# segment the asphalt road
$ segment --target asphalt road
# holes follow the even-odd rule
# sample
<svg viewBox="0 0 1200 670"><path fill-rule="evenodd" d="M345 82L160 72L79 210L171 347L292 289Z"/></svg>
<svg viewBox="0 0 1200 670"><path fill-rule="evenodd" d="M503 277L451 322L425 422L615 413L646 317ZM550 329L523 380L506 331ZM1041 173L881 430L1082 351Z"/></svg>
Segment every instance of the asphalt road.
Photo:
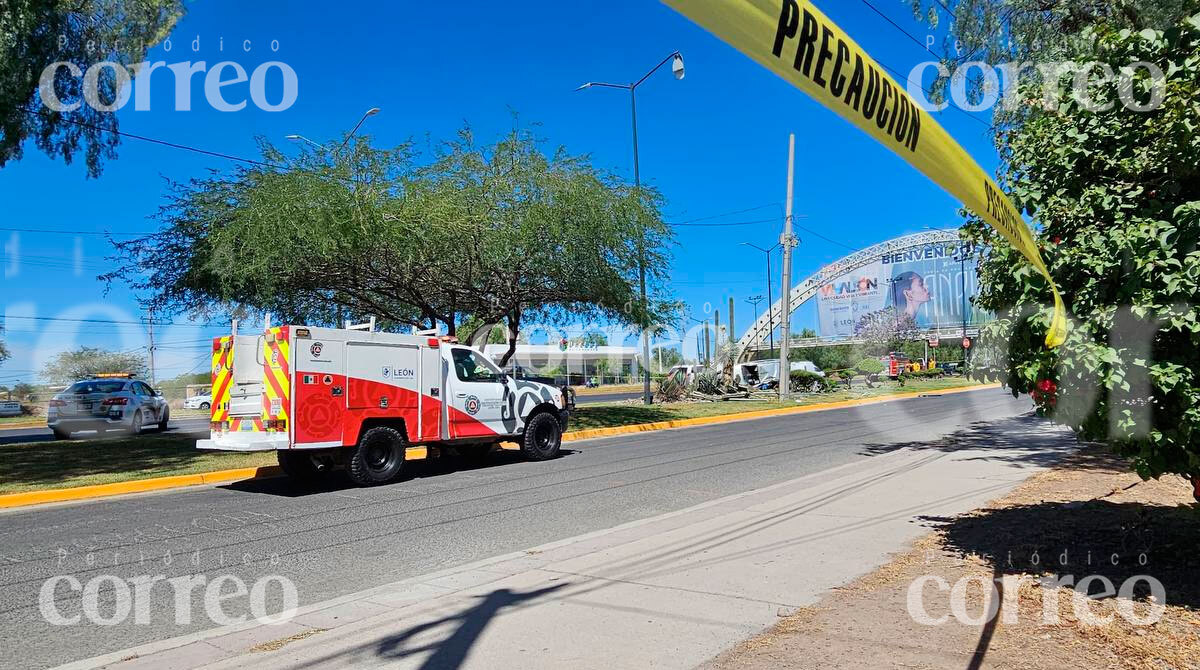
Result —
<svg viewBox="0 0 1200 670"><path fill-rule="evenodd" d="M52 432L45 426L30 428L4 429L0 426L0 444L11 444L33 442L50 441L55 439ZM168 423L168 431L190 435L202 435L207 437L209 420L202 418L190 418L177 420L173 419ZM73 435L80 439L93 439L99 436L95 431L81 431ZM108 431L105 436L118 437L126 436L121 431ZM152 428L147 428L147 434L157 432Z"/></svg>
<svg viewBox="0 0 1200 670"><path fill-rule="evenodd" d="M933 440L976 423L1026 413L1029 404L995 388L981 391L903 400L868 406L573 443L562 458L542 463L523 462L506 452L477 468L453 458L412 465L409 478L390 486L356 489L339 476L319 491L304 490L283 479L179 490L124 498L0 513L0 648L5 649L5 668L40 668L216 626L205 609L202 583L188 599L184 580L152 583L123 619L112 580L201 575L210 583L221 575L234 574L248 586L268 575L281 575L295 584L301 606L385 583L617 525L859 461L902 446L930 447ZM251 597L235 596L221 604L227 617L249 613ZM266 590L268 614L281 609L278 586ZM62 574L77 579L81 589L64 580L53 593L45 589L49 579ZM85 615L78 623L52 626L47 617ZM87 608L89 584L99 588L98 608ZM107 616L120 622L106 627L92 622ZM226 580L221 592L232 593L236 586ZM134 623L140 610L147 623Z"/></svg>

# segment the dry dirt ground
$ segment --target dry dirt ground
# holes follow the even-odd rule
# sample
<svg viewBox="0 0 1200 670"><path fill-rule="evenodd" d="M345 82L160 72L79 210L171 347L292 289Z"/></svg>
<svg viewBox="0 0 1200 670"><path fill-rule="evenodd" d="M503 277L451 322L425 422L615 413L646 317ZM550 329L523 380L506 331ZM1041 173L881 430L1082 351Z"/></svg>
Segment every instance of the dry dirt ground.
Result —
<svg viewBox="0 0 1200 670"><path fill-rule="evenodd" d="M1200 669L1200 505L1193 503L1190 486L1176 476L1143 483L1124 463L1097 448L1085 448L1058 467L1034 476L1007 496L960 518L925 518L934 530L880 569L783 619L767 633L745 642L707 664L708 670L777 670L785 668L1049 669L1070 668ZM969 626L951 616L941 625L920 625L908 611L910 584L923 575L939 576L952 586L963 577L976 576L965 585L962 616L983 621L989 602L999 606L999 613L988 622ZM1105 576L1117 590L1133 575L1151 575L1163 584L1166 604L1157 623L1137 626L1122 616L1154 618L1153 600L1145 581L1138 582L1132 600L1115 597L1078 598L1080 615L1112 620L1091 626L1076 615L1075 591L1069 587L1047 588L1033 580L1046 576ZM917 596L931 619L951 614L951 594L928 582ZM1000 589L985 600L984 584L1014 582L1023 575L1032 575L1016 588ZM1104 588L1098 578L1087 591L1096 597Z"/></svg>

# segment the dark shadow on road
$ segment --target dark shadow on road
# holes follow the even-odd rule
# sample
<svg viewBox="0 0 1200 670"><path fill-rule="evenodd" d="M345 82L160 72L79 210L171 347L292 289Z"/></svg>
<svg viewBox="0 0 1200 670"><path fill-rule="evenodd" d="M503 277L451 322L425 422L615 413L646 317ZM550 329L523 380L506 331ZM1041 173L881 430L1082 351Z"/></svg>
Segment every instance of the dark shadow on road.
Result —
<svg viewBox="0 0 1200 670"><path fill-rule="evenodd" d="M1054 427L1045 420L1030 414L998 420L977 422L937 440L913 441L900 441L888 443L865 443L859 453L866 456L877 456L903 449L952 453L970 449L986 451L986 455L974 456L971 460L998 461L1036 466L1049 466L1058 462L1077 445L1077 441L1067 430Z"/></svg>
<svg viewBox="0 0 1200 670"><path fill-rule="evenodd" d="M468 472L512 465L526 461L518 450L496 450L480 460L452 455L407 463L400 479L382 488L424 478L445 476L458 472ZM360 488L341 470L337 470L311 483L299 482L283 477L245 480L218 486L227 490L294 498ZM569 457L579 452L573 450L562 449L557 458Z"/></svg>
<svg viewBox="0 0 1200 670"><path fill-rule="evenodd" d="M515 592L508 589L499 589L479 598L478 604L462 612L444 618L414 626L400 633L386 637L378 642L376 654L384 659L395 660L426 652L431 652L420 666L421 670L453 670L461 667L469 652L492 619L503 610L535 600L565 587L566 583L527 592ZM423 633L457 623L457 628L437 642L411 647L406 646L409 640Z"/></svg>

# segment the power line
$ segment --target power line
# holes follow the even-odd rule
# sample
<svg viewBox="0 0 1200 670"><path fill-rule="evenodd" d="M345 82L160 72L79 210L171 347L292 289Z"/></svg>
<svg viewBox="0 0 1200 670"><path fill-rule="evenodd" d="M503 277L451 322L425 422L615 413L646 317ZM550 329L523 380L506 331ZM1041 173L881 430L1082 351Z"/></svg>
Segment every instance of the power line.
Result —
<svg viewBox="0 0 1200 670"><path fill-rule="evenodd" d="M957 19L955 12L948 7L942 0L934 0L937 4L941 6L946 12L950 14L951 17Z"/></svg>
<svg viewBox="0 0 1200 670"><path fill-rule="evenodd" d="M675 227L709 227L732 226L742 226L759 224L767 222L779 221L778 217L769 218L749 221L725 222L701 223L687 223L683 222L677 223L668 223L666 224Z"/></svg>
<svg viewBox="0 0 1200 670"><path fill-rule="evenodd" d="M274 169L285 169L283 166L215 151L208 150L192 146L104 127L82 121L62 116L58 120L75 125L103 132L107 132L120 136L178 149L233 161L245 163L261 167L266 167ZM36 116L35 112L25 107L24 111L32 116Z"/></svg>
<svg viewBox="0 0 1200 670"><path fill-rule="evenodd" d="M937 56L931 49L881 11L868 0L861 1L869 7L891 25L927 52ZM881 61L877 61L882 67L890 72L896 77L897 84L908 81L908 77L898 70ZM972 120L991 129L991 124L956 106L950 104L950 108L959 112ZM932 93L932 89L921 88L928 98ZM944 60L946 56L938 56Z"/></svg>
<svg viewBox="0 0 1200 670"><path fill-rule="evenodd" d="M55 317L36 317L30 316L8 315L5 319L22 319L40 321L84 323L107 324L123 324L144 326L144 321L120 320L88 319L78 319ZM203 324L162 322L158 325L205 328L222 327L218 324Z"/></svg>
<svg viewBox="0 0 1200 670"><path fill-rule="evenodd" d="M88 231L66 230L42 229L32 229L20 228L0 227L0 231L39 234L89 235L106 235L126 237L136 237L157 234L152 232L120 233L114 233L107 231Z"/></svg>
<svg viewBox="0 0 1200 670"><path fill-rule="evenodd" d="M924 50L934 53L925 44L894 21L880 10L868 0L861 0L866 5L882 18L905 35Z"/></svg>

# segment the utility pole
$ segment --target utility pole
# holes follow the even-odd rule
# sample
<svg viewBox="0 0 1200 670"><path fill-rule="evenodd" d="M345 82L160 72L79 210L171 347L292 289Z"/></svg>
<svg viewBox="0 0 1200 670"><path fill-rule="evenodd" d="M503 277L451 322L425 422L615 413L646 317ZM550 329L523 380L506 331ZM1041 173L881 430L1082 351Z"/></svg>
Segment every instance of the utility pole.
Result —
<svg viewBox="0 0 1200 670"><path fill-rule="evenodd" d="M720 323L719 310L714 310L714 326L713 343L719 352L722 341L721 334L721 327Z"/></svg>
<svg viewBox="0 0 1200 670"><path fill-rule="evenodd" d="M706 368L710 365L711 361L710 333L708 329L708 321L705 319L704 326L704 343L705 361L704 365Z"/></svg>
<svg viewBox="0 0 1200 670"><path fill-rule="evenodd" d="M735 339L734 326L735 328L734 311L734 298L730 297L728 300L729 303L728 320L729 341L734 343Z"/></svg>
<svg viewBox="0 0 1200 670"><path fill-rule="evenodd" d="M793 234L794 158L794 134L790 134L789 139L787 188L784 232L780 238L783 256L783 264L781 288L782 312L782 339L780 353L780 400L786 400L790 395L790 364L788 359L789 353L790 325L790 289L792 248L797 244Z"/></svg>
<svg viewBox="0 0 1200 670"><path fill-rule="evenodd" d="M153 313L149 311L148 318L148 325L149 341L148 352L150 376L150 384L152 388L156 385L155 362L155 349L154 334Z"/></svg>

